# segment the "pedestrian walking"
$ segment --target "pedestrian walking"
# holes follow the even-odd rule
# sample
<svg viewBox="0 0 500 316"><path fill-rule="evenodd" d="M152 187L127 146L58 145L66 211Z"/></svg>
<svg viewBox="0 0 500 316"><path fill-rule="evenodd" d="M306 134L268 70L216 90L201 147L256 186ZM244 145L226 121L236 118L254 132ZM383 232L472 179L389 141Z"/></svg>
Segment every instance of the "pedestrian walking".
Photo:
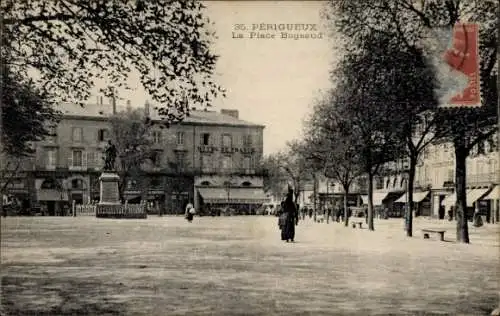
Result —
<svg viewBox="0 0 500 316"><path fill-rule="evenodd" d="M298 214L297 207L293 200L293 191L290 187L287 196L284 202L283 210L284 216L284 221L283 226L281 230L281 237L283 241L290 242L294 242L295 236L295 226L298 225Z"/></svg>
<svg viewBox="0 0 500 316"><path fill-rule="evenodd" d="M196 212L193 205L190 203L188 203L186 207L185 213L185 217L188 222L192 222L194 215Z"/></svg>

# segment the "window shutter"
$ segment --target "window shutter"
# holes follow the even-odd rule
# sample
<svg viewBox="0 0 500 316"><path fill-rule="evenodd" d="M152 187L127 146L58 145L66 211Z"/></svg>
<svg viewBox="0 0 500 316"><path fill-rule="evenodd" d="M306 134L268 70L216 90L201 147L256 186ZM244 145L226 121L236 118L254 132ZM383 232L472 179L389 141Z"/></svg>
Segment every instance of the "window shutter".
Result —
<svg viewBox="0 0 500 316"><path fill-rule="evenodd" d="M73 152L71 151L69 151L68 158L68 167L72 167L73 165Z"/></svg>
<svg viewBox="0 0 500 316"><path fill-rule="evenodd" d="M87 155L90 154L84 151L82 151L82 165L83 169L87 169L87 161L88 163Z"/></svg>

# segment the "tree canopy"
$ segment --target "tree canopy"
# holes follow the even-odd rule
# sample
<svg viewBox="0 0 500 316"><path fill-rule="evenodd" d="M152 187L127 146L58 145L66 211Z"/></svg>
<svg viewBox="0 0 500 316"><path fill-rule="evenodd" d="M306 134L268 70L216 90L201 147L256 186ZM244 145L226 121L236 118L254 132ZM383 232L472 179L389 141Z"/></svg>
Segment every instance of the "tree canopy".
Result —
<svg viewBox="0 0 500 316"><path fill-rule="evenodd" d="M150 126L141 110L132 110L119 112L109 118L111 127L110 136L111 142L116 146L117 152L117 158L116 169L120 176L120 181L119 185L120 193L122 199L129 180L133 180L139 182L147 178L141 177L144 170L143 165L149 160L159 159L155 156L155 152L152 147L153 143L151 137Z"/></svg>
<svg viewBox="0 0 500 316"><path fill-rule="evenodd" d="M334 22L335 27L343 36L346 43L345 48L348 54L356 53L371 45L375 34L383 34L386 39L384 43L388 48L396 44L404 55L417 57L423 53L427 58L426 62L431 63L433 55L425 47L431 33L449 34L456 23L469 21L480 25L479 42L481 88L481 108L437 108L433 110L432 118L440 123L434 131L434 138L452 142L455 148L456 167L457 219L457 241L469 242L467 224L464 216L466 207L465 178L465 161L471 149L479 143L489 138L495 133L498 115L496 105L498 99L497 82L497 46L498 37L497 28L498 2L487 0L483 1L437 0L420 1L406 0L376 0L368 2L344 1L336 1L332 0L328 17ZM426 81L420 78L420 83L427 87L431 85L438 98L449 83L444 80L449 78L439 76L438 69L434 69L434 80ZM422 95L427 98L429 105L433 98L427 88ZM397 66L411 65L411 59L398 62ZM398 87L401 82L392 82L389 87ZM413 147L413 151L418 155L418 148ZM413 145L408 141L410 152ZM397 101L388 96L388 101ZM392 124L398 120L397 115L390 117L397 119ZM412 88L408 87L400 91Z"/></svg>
<svg viewBox="0 0 500 316"><path fill-rule="evenodd" d="M59 119L59 114L45 98L45 92L41 91L30 81L25 82L20 78L19 74L12 71L5 65L0 63L0 72L2 87L2 93L0 93L2 108L1 114L2 126L2 154L14 157L20 157L32 154L33 150L29 143L41 140L45 137L54 134L53 128Z"/></svg>
<svg viewBox="0 0 500 316"><path fill-rule="evenodd" d="M201 2L190 0L83 1L55 0L22 1L7 0L0 3L3 16L1 35L1 63L17 74L23 83L32 78L46 99L84 104L98 79L104 81L108 85L101 91L110 97L116 87L127 87L127 80L132 71L139 73L140 82L150 96L159 106L159 112L168 121L180 120L189 114L190 108L197 105L207 106L223 90L212 80L217 56L209 50L214 33L209 30L210 23L204 16Z"/></svg>

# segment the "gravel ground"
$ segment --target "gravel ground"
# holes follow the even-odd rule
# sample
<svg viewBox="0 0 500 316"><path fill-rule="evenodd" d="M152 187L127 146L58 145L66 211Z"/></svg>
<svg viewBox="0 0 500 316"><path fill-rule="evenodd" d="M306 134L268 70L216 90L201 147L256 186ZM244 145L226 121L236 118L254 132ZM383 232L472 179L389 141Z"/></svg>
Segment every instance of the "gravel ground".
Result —
<svg viewBox="0 0 500 316"><path fill-rule="evenodd" d="M70 218L41 217L23 218L1 218L1 315L487 315L498 305L500 272L498 268L500 224L470 229L471 245L455 244L454 223L434 220L416 219L414 238L405 237L402 219L376 221L374 230L346 228L340 223L315 223L307 219L298 225L296 243L285 243L280 240L276 217L198 217L190 224L180 217L155 217L144 220L115 220L86 217ZM446 228L445 243L436 238L423 240L419 228Z"/></svg>

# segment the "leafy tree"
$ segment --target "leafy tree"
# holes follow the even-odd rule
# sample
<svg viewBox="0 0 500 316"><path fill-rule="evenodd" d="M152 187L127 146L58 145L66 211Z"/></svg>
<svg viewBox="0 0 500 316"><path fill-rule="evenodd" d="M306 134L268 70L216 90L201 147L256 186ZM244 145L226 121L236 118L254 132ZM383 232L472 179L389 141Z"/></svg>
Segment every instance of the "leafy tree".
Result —
<svg viewBox="0 0 500 316"><path fill-rule="evenodd" d="M274 198L282 198L287 180L287 176L284 171L280 166L280 155L276 154L272 154L263 158L260 164L263 169L266 170L266 175L264 178L264 190L274 196Z"/></svg>
<svg viewBox="0 0 500 316"><path fill-rule="evenodd" d="M52 108L50 103L46 101L46 95L34 86L32 82L23 83L19 75L5 65L0 64L1 72L0 70L2 88L2 92L0 95L2 107L1 106L2 130L2 154L17 157L31 156L34 152L29 143L42 140L47 136L53 135L52 129L59 120L59 113Z"/></svg>
<svg viewBox="0 0 500 316"><path fill-rule="evenodd" d="M367 175L368 187L368 226L370 230L374 230L373 219L373 178L380 170L384 163L391 161L400 156L404 145L399 137L400 129L404 121L401 112L387 99L389 86L388 82L395 79L384 72L379 72L375 66L378 56L373 54L368 50L361 50L346 54L332 73L334 78L338 78L333 92L334 98L333 103L335 108L337 128L347 133L350 146L356 148L357 160L360 170ZM383 45L384 43L377 42L375 35L370 41L371 45Z"/></svg>
<svg viewBox="0 0 500 316"><path fill-rule="evenodd" d="M311 116L307 122L307 135L306 137L308 146L306 152L307 156L318 164L327 178L335 179L341 184L344 191L344 209L347 215L348 203L348 197L351 186L353 182L361 173L359 166L357 140L350 138L355 136L348 130L340 128L342 120L338 115L335 105L335 96L331 95L327 95L324 100L320 101L314 108ZM344 216L344 221L346 228L348 225L348 216Z"/></svg>
<svg viewBox="0 0 500 316"><path fill-rule="evenodd" d="M138 73L142 85L159 106L159 113L169 122L183 119L193 105L210 105L211 99L224 91L211 79L217 58L209 49L214 34L208 28L209 22L204 16L201 2L190 0L83 1L55 0L22 1L7 0L1 3L2 18L1 31L1 64L5 64L25 82L34 77L36 85L48 99L83 104L89 97L96 80L103 80L107 86L101 91L111 97L114 88L121 87L127 88L126 80L132 71Z"/></svg>
<svg viewBox="0 0 500 316"><path fill-rule="evenodd" d="M111 142L116 146L118 154L115 168L120 177L119 190L121 200L124 201L124 193L130 180L136 183L142 189L148 185L143 166L149 159L155 159L155 152L152 147L152 141L150 135L150 128L151 124L143 114L141 110L136 110L122 111L108 118L111 126L110 137Z"/></svg>
<svg viewBox="0 0 500 316"><path fill-rule="evenodd" d="M392 103L399 116L402 124L396 125L400 132L396 135L406 144L406 151L402 154L407 157L409 161L407 194L408 200L406 211L406 232L408 236L412 236L413 198L414 182L417 164L420 155L429 144L439 136L435 127L440 125L440 117L434 114L437 107L437 97L435 92L436 82L434 74L434 67L426 60L421 47L409 44L397 31L401 26L398 19L393 23L382 23L373 28L361 38L359 37L348 43L348 47L352 49L356 48L369 51L373 56L365 65L358 65L366 70L361 73L370 73L370 69L375 69L379 72L384 73L386 78L385 85L382 89L386 94L388 102ZM390 22L393 15L397 13L398 6L387 1L381 1L372 7L366 3L370 13L360 11L365 5L358 2L346 3L341 6L340 29L355 37L359 34L353 34L351 28L344 28L345 24L363 16L367 18L370 14L380 17L385 16ZM363 29L366 24L362 24L358 29Z"/></svg>
<svg viewBox="0 0 500 316"><path fill-rule="evenodd" d="M311 163L304 154L304 149L307 148L306 143L296 140L287 143L287 150L280 161L282 167L291 181L294 189L294 202L297 204L300 193L303 191L305 182L313 178L315 184L316 186L315 169ZM315 195L314 199L316 199Z"/></svg>
<svg viewBox="0 0 500 316"><path fill-rule="evenodd" d="M0 168L0 197L6 193L8 185L23 167L23 161L34 152L30 144L52 134L52 128L58 121L59 115L46 100L44 94L33 85L30 81L23 83L20 79L18 74L12 71L7 65L0 63L1 88L0 91ZM0 210L3 209L3 199L0 199Z"/></svg>
<svg viewBox="0 0 500 316"><path fill-rule="evenodd" d="M496 130L497 115L495 105L498 99L496 58L497 52L497 40L496 24L499 7L497 2L476 0L470 1L451 0L439 1L435 0L425 1L399 0L395 1L383 0L376 0L369 3L359 3L348 1L331 1L332 17L338 30L348 38L354 50L358 48L357 43L362 43L375 32L383 33L394 42L400 43L410 53L417 55L425 39L429 34L429 30L450 29L456 22L468 20L480 24L480 68L482 103L482 108L439 109L436 113L442 123L438 125L446 128L439 137L443 140L452 142L454 146L456 162L455 189L457 196L457 240L467 243L469 242L467 221L465 217L466 209L466 176L465 161L471 149L477 144L489 138ZM439 92L447 82L441 82L435 87Z"/></svg>
<svg viewBox="0 0 500 316"><path fill-rule="evenodd" d="M263 165L266 169L268 173L268 178L265 185L273 194L282 195L284 181L286 181L292 185L294 190L294 200L296 204L303 189L304 182L310 179L312 175L310 165L302 153L303 144L296 140L287 144L287 150L270 155L263 160Z"/></svg>

